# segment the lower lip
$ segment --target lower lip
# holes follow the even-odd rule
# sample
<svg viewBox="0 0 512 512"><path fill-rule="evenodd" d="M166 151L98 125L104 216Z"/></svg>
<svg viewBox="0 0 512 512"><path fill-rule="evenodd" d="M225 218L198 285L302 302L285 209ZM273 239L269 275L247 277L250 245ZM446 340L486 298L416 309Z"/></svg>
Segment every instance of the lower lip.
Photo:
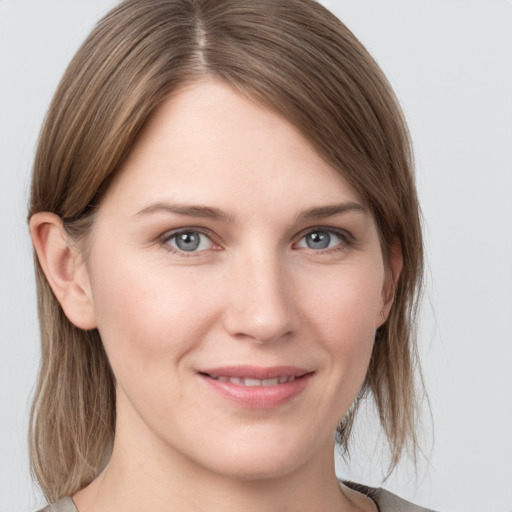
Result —
<svg viewBox="0 0 512 512"><path fill-rule="evenodd" d="M266 409L280 406L290 401L301 393L306 388L313 373L310 373L297 378L293 381L271 386L247 386L226 381L217 380L206 375L199 375L210 388L224 397L234 402L243 407L253 409Z"/></svg>

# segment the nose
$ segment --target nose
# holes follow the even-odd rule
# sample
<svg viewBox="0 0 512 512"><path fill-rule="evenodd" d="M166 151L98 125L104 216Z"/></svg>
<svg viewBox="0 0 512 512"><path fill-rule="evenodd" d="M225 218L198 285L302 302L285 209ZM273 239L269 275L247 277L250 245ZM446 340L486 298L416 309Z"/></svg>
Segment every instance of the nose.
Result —
<svg viewBox="0 0 512 512"><path fill-rule="evenodd" d="M293 289L289 271L280 259L277 254L258 254L253 253L241 258L233 265L230 277L228 305L224 312L224 322L225 328L232 336L248 339L262 343L269 343L289 337L296 329L297 317L293 301Z"/></svg>

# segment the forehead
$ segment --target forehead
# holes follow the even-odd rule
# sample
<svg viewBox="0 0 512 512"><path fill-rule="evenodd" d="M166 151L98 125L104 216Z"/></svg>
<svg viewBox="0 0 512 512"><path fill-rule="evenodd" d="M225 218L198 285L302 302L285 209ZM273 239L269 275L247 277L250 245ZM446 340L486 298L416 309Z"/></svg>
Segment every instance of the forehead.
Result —
<svg viewBox="0 0 512 512"><path fill-rule="evenodd" d="M324 161L295 126L278 114L250 100L227 84L212 80L205 80L182 88L167 99L149 120L106 195L121 200L125 195L134 206L140 207L142 202L171 200L181 202L203 203L220 208L245 206L254 210L286 203L292 209L305 208L344 201L361 202L360 198L339 172Z"/></svg>

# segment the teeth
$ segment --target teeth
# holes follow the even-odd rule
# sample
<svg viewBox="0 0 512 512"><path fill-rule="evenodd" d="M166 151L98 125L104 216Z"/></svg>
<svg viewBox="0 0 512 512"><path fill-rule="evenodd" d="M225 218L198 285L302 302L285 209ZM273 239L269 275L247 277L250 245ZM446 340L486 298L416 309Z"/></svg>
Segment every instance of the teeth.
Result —
<svg viewBox="0 0 512 512"><path fill-rule="evenodd" d="M261 381L257 379L245 378L243 384L246 386L261 386L263 381Z"/></svg>
<svg viewBox="0 0 512 512"><path fill-rule="evenodd" d="M274 386L276 385L294 381L296 376L283 376L270 379L263 379L263 380L251 378L244 378L221 376L210 376L216 380L225 382L229 382L250 387L259 386Z"/></svg>

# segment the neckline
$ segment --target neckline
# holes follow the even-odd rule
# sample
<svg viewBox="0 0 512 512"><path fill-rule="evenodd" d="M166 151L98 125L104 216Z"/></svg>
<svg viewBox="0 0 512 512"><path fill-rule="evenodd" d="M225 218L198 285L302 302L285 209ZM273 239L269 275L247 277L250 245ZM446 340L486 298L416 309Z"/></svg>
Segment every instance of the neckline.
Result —
<svg viewBox="0 0 512 512"><path fill-rule="evenodd" d="M343 484L350 489L370 499L374 503L376 507L378 512L382 512L381 511L378 501L378 490L364 485L349 481L339 480L339 485ZM68 512L79 512L78 508L75 503L72 497L70 496L64 498L60 500L63 504L67 504L73 508Z"/></svg>
<svg viewBox="0 0 512 512"><path fill-rule="evenodd" d="M374 503L376 507L378 512L381 512L381 509L379 505L378 496L379 493L377 489L353 482L351 481L339 480L340 485L342 484L354 491L370 499Z"/></svg>

